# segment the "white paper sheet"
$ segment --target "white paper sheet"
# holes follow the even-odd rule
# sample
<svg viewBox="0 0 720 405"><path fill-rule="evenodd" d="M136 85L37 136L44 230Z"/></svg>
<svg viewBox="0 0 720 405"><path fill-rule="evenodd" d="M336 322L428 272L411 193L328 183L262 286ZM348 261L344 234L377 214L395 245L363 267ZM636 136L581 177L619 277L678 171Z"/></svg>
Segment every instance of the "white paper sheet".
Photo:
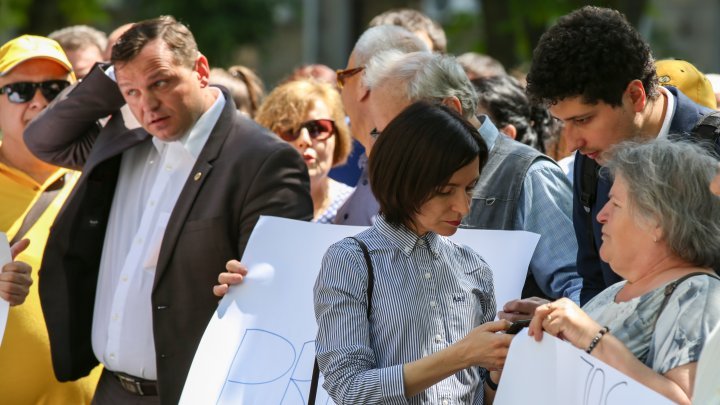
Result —
<svg viewBox="0 0 720 405"><path fill-rule="evenodd" d="M261 217L250 239L242 260L250 269L243 284L232 288L226 297L222 300L203 337L193 362L180 403L185 404L304 404L308 396L315 352L314 347L316 328L313 305L313 286L318 273L323 255L329 246L345 237L354 235L367 228L335 225L323 225L272 217ZM498 306L510 299L519 297L526 275L529 261L540 237L536 234L518 231L496 231L460 230L453 239L478 251L493 269ZM321 387L318 391L317 404L330 403L327 395Z"/></svg>
<svg viewBox="0 0 720 405"><path fill-rule="evenodd" d="M644 404L662 405L673 403L669 400L594 357L587 354L568 343L545 333L542 340L538 343L528 336L526 328L513 339L495 400L495 405L531 404L536 405L592 405L596 404L611 405Z"/></svg>
<svg viewBox="0 0 720 405"><path fill-rule="evenodd" d="M12 258L7 237L5 233L0 232L0 268L5 264L12 262ZM0 301L0 344L1 346L4 335L4 332L6 327L9 309L9 303L1 298Z"/></svg>

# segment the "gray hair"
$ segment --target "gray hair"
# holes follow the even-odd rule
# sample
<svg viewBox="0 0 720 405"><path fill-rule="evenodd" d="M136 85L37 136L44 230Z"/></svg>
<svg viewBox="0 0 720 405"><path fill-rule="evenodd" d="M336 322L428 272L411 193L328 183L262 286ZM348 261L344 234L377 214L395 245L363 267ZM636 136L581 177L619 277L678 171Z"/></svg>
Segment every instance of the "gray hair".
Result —
<svg viewBox="0 0 720 405"><path fill-rule="evenodd" d="M363 80L364 85L369 89L373 89L389 80L394 83L392 87L399 91L405 91L402 95L411 102L420 101L426 101L436 103L453 96L458 98L461 104L463 117L469 118L474 115L477 107L478 97L473 85L467 77L463 69L453 56L426 52L416 52L404 54L396 51L387 51L377 55L368 63Z"/></svg>
<svg viewBox="0 0 720 405"><path fill-rule="evenodd" d="M406 29L398 26L390 25L380 25L366 30L358 39L353 50L355 66L359 66L366 65L372 57L384 51L393 50L397 50L403 53L422 51L429 52L427 45L415 35Z"/></svg>
<svg viewBox="0 0 720 405"><path fill-rule="evenodd" d="M67 27L54 31L47 36L58 42L64 51L68 52L95 46L103 53L106 49L108 40L105 33L87 25L77 25Z"/></svg>
<svg viewBox="0 0 720 405"><path fill-rule="evenodd" d="M620 176L627 182L629 199L632 207L645 219L657 221L669 248L674 254L688 262L700 267L715 267L720 263L720 198L709 191L709 185L717 170L717 161L708 150L697 144L686 141L672 142L666 139L657 139L647 143L627 142L620 143L609 151L610 158L605 166L612 176Z"/></svg>

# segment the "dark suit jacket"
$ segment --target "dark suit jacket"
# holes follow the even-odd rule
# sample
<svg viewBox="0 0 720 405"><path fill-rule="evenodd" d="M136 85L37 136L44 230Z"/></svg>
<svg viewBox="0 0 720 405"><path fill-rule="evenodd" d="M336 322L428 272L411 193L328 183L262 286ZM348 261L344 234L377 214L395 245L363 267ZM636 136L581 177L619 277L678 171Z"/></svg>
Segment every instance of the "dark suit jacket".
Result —
<svg viewBox="0 0 720 405"><path fill-rule="evenodd" d="M597 214L608 201L612 181L606 177L599 175L597 189L596 200L591 209L593 241L591 242L588 230L588 219L580 198L584 161L586 157L577 152L574 167L573 219L578 245L577 265L578 273L583 277L583 287L581 291L581 304L583 305L607 287L622 280L620 276L613 272L609 265L600 259L599 250L602 242L601 233L602 226L597 219ZM689 133L695 126L702 116L712 111L704 106L698 105L673 86L666 87L675 97L674 113L668 134L684 138L690 137Z"/></svg>
<svg viewBox="0 0 720 405"><path fill-rule="evenodd" d="M232 98L226 93L225 107L181 192L165 232L157 265L152 295L153 327L160 396L163 404L177 403L195 352L207 324L217 306L218 300L211 292L228 259L240 258L259 215L272 215L307 220L312 218L313 209L306 166L298 153L288 144L236 112ZM53 225L48 241L39 275L39 291L50 338L54 370L59 381L74 380L87 374L98 363L91 348L91 327L99 266L109 214L118 176L122 152L151 138L142 128L127 130L119 110L125 102L115 85L97 65L88 77L64 97L60 98L28 127L24 136L29 148L40 158L58 165L83 170L82 177ZM114 114L105 127L100 128L97 119Z"/></svg>

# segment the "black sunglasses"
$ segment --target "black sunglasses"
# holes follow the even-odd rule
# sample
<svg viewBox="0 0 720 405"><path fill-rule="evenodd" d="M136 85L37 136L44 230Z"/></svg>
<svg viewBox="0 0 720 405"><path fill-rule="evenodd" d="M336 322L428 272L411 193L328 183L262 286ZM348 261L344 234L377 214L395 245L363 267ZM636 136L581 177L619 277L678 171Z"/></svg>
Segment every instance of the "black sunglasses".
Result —
<svg viewBox="0 0 720 405"><path fill-rule="evenodd" d="M302 129L307 129L309 135L312 139L321 140L326 140L335 133L335 125L333 120L327 119L316 119L307 121L301 124L295 129L290 129L276 133L284 140L288 142L294 142L300 135Z"/></svg>
<svg viewBox="0 0 720 405"><path fill-rule="evenodd" d="M70 85L70 82L63 80L48 80L50 81L38 82L19 82L13 83L0 87L0 94L7 94L8 98L11 103L19 104L31 101L39 87L41 93L48 102L52 101L59 93Z"/></svg>

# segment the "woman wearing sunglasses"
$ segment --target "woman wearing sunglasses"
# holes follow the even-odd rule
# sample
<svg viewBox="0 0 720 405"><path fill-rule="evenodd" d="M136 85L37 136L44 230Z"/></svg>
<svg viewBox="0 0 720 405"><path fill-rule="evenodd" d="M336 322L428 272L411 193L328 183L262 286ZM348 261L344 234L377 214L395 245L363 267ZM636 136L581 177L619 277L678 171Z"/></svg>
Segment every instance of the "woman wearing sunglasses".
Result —
<svg viewBox="0 0 720 405"><path fill-rule="evenodd" d="M381 210L373 226L352 238L343 239L330 247L324 257L314 290L315 310L318 332L315 344L318 364L325 378L323 386L337 404L380 404L399 403L422 404L481 404L491 402L494 386L486 370L502 368L512 336L497 332L507 329L506 321L491 322L496 310L492 273L485 261L475 252L448 239L457 229L470 208L471 193L487 160L488 150L477 130L454 111L446 107L420 102L408 107L384 128L369 159L369 179Z"/></svg>
<svg viewBox="0 0 720 405"><path fill-rule="evenodd" d="M314 208L313 222L324 223L332 223L337 210L351 193L353 188L335 181L328 177L330 169L345 162L350 151L351 141L349 130L345 122L345 115L339 93L331 86L309 78L285 83L276 88L267 96L257 112L256 121L271 130L284 140L294 146L303 157L307 165L311 182L311 192Z"/></svg>

